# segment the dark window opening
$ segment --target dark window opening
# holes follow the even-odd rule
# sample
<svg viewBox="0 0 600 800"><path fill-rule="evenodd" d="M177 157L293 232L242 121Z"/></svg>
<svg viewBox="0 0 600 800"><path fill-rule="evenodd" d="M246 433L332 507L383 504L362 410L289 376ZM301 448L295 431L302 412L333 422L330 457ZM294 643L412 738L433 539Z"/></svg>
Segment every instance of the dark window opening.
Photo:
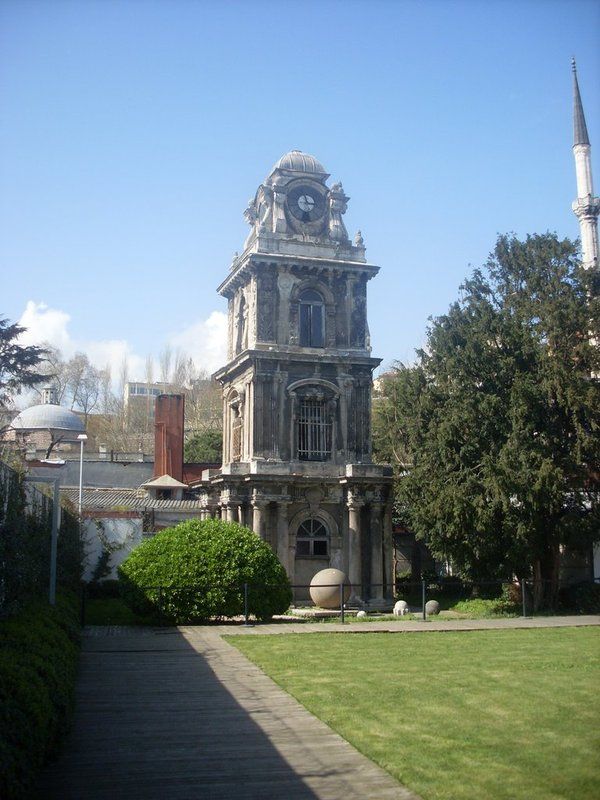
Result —
<svg viewBox="0 0 600 800"><path fill-rule="evenodd" d="M308 289L300 294L299 316L300 332L299 338L301 346L310 347L324 347L324 304L321 295L316 291L312 289Z"/></svg>
<svg viewBox="0 0 600 800"><path fill-rule="evenodd" d="M311 518L301 523L298 529L296 547L296 555L306 557L316 556L317 557L327 557L329 553L329 539L327 527L319 520Z"/></svg>

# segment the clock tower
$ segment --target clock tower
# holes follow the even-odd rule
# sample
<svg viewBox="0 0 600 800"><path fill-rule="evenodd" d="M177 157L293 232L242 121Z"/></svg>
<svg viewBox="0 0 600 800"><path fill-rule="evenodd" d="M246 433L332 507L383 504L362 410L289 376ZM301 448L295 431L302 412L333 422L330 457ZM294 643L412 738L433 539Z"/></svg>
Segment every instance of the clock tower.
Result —
<svg viewBox="0 0 600 800"><path fill-rule="evenodd" d="M223 467L203 480L205 512L245 524L273 546L296 589L296 598L307 596L307 586L315 573L329 565L344 570L352 584L352 601L380 607L392 593L391 469L371 462L371 374L381 359L372 358L367 320L367 283L379 270L367 261L360 231L351 243L342 218L349 200L340 183L327 184L329 174L315 157L294 149L277 162L243 213L251 228L241 255L237 255L218 290L228 301L228 363L214 375L223 388L224 446Z"/></svg>

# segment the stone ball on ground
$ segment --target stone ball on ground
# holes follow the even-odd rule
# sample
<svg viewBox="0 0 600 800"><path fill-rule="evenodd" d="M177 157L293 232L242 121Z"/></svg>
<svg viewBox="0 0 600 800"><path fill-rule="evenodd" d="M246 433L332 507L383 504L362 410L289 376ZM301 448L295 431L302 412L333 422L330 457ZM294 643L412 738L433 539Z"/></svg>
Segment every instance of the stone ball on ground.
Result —
<svg viewBox="0 0 600 800"><path fill-rule="evenodd" d="M363 610L361 610L357 612L357 618L365 618L367 615L367 613Z"/></svg>
<svg viewBox="0 0 600 800"><path fill-rule="evenodd" d="M351 587L346 576L342 571L335 568L328 568L320 571L314 575L311 581L309 592L312 600L316 606L326 609L339 609L340 605L340 585L343 584L344 604L348 601L351 591Z"/></svg>
<svg viewBox="0 0 600 800"><path fill-rule="evenodd" d="M427 615L435 615L439 614L440 610L440 606L438 601L434 600L430 600L426 602L425 609Z"/></svg>
<svg viewBox="0 0 600 800"><path fill-rule="evenodd" d="M409 608L407 602L403 600L400 600L395 603L393 610L393 614L396 616L402 616L408 613Z"/></svg>

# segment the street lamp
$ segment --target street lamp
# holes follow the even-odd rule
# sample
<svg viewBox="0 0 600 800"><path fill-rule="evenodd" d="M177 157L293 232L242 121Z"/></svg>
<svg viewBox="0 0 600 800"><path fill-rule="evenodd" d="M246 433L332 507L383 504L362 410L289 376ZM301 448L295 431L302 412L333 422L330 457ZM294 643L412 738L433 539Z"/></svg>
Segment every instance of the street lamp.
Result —
<svg viewBox="0 0 600 800"><path fill-rule="evenodd" d="M83 453L84 443L86 442L88 437L85 433L77 435L77 439L80 443L80 460L79 483L79 488L78 511L80 520L81 520L82 506L82 488L83 466Z"/></svg>

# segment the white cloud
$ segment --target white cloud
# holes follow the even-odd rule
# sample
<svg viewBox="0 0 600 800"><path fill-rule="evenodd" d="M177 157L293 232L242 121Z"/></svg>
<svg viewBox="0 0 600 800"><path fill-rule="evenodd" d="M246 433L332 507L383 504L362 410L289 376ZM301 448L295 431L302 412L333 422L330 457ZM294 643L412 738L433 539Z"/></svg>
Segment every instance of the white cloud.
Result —
<svg viewBox="0 0 600 800"><path fill-rule="evenodd" d="M123 360L127 358L129 379L144 380L146 357L136 354L126 339L109 339L85 340L72 337L69 329L70 315L64 311L51 308L42 302L28 301L18 323L26 329L19 339L22 344L41 344L47 342L59 349L66 360L77 352L83 352L98 369L110 365L114 384L118 381ZM177 333L171 336L167 344L175 349L179 348L192 358L198 368L211 372L224 364L226 359L227 317L223 312L213 311L206 320L199 320ZM155 375L158 375L157 354L155 354Z"/></svg>
<svg viewBox="0 0 600 800"><path fill-rule="evenodd" d="M207 319L198 321L193 323L179 332L170 336L168 344L175 349L180 349L192 358L196 367L211 373L225 364L226 358L227 328L227 315L219 311L213 311Z"/></svg>
<svg viewBox="0 0 600 800"><path fill-rule="evenodd" d="M49 308L46 304L28 301L25 309L18 323L26 329L19 340L22 345L38 345L44 342L48 342L60 349L65 357L71 356L74 351L67 328L70 318L68 314L60 310Z"/></svg>
<svg viewBox="0 0 600 800"><path fill-rule="evenodd" d="M113 382L117 381L124 360L127 360L129 378L135 380L143 380L145 359L132 351L126 340L99 340L97 341L89 341L78 347L78 351L86 354L93 365L101 369L110 365Z"/></svg>

